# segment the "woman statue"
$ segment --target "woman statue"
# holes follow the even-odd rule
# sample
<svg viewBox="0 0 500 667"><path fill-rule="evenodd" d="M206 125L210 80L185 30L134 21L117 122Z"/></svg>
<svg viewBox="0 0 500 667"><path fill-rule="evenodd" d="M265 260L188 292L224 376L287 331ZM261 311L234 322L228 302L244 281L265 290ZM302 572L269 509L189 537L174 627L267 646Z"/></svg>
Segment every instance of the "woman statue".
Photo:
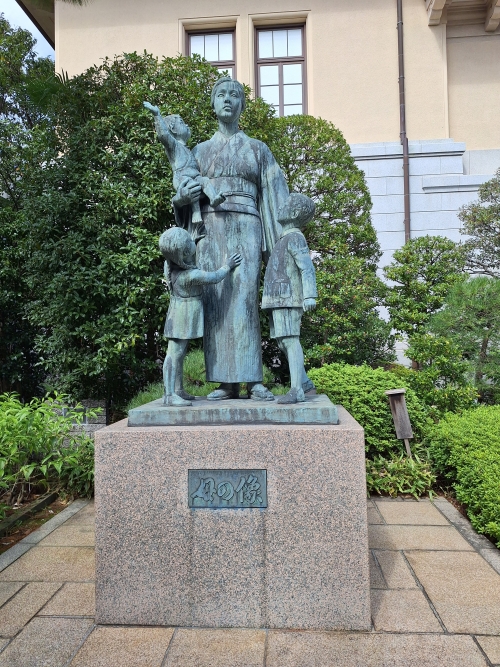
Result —
<svg viewBox="0 0 500 667"><path fill-rule="evenodd" d="M213 208L195 180L183 179L173 200L177 224L185 228L197 239L197 267L203 271L215 271L231 255L238 253L243 257L240 265L225 281L204 287L204 347L207 381L220 383L219 387L207 397L212 400L239 397L239 383L247 383L250 396L256 400L273 400L273 395L263 386L261 338L259 318L259 285L262 259L267 260L281 233L277 219L278 210L288 198L289 192L284 176L268 147L260 141L250 138L238 128L239 118L246 105L243 86L229 77L222 77L214 85L211 96L212 106L218 119L218 130L211 139L196 146L193 151L201 176L209 179L215 190L224 196L224 201ZM191 205L200 200L203 226L195 225L191 219Z"/></svg>

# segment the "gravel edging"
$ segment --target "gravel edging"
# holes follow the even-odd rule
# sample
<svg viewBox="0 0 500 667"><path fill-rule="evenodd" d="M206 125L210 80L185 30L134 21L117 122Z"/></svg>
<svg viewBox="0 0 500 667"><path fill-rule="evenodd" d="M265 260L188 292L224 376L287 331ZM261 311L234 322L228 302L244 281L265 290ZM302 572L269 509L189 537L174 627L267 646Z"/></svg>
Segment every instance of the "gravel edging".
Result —
<svg viewBox="0 0 500 667"><path fill-rule="evenodd" d="M91 502L85 499L78 499L74 501L63 510L44 524L24 538L12 547L0 555L0 572L6 568L64 523Z"/></svg>

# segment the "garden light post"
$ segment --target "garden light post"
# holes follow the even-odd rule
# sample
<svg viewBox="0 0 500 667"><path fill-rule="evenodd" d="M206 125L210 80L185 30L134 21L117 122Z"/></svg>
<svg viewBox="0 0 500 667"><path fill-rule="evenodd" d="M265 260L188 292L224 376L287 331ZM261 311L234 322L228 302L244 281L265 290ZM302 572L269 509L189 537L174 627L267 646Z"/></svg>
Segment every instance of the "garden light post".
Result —
<svg viewBox="0 0 500 667"><path fill-rule="evenodd" d="M408 457L412 459L412 454L409 442L409 438L414 438L405 399L405 389L396 389L394 390L385 391L385 393L389 399L391 411L398 440L399 439L403 439Z"/></svg>

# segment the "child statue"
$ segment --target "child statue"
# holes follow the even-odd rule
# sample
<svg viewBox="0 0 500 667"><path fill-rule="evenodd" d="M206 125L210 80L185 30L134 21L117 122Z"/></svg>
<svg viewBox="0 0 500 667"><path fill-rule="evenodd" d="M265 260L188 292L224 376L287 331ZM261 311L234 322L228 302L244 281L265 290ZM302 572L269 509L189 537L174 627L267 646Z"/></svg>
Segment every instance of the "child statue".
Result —
<svg viewBox="0 0 500 667"><path fill-rule="evenodd" d="M300 330L302 314L315 308L317 295L315 271L305 237L300 230L313 218L315 210L314 202L304 195L292 193L278 212L278 220L282 227L281 237L274 247L265 272L262 309L269 310L270 332L271 337L276 339L279 347L286 356L288 361L291 379L291 389L287 394L278 398L277 402L283 404L292 404L305 401L304 393L315 387L305 373L303 352L300 342Z"/></svg>
<svg viewBox="0 0 500 667"><path fill-rule="evenodd" d="M220 205L226 198L223 194L216 192L209 179L201 176L196 160L186 145L191 135L190 129L179 115L175 114L163 117L158 107L154 106L147 102L143 102L144 107L151 111L155 118L155 127L159 141L164 145L167 156L173 171L173 188L178 189L183 179L188 178L195 180L200 186L209 199L212 207ZM192 204L192 223L198 226L202 221L199 201Z"/></svg>
<svg viewBox="0 0 500 667"><path fill-rule="evenodd" d="M166 319L164 332L169 341L163 368L163 377L165 389L164 406L190 406L195 397L185 392L183 388L183 364L190 340L202 337L204 328L202 294L203 285L219 283L241 263L241 254L233 254L221 268L213 272L200 271L196 266L196 246L188 232L181 228L175 227L164 232L159 239L160 250L165 260L164 269L167 286L171 294L170 303Z"/></svg>

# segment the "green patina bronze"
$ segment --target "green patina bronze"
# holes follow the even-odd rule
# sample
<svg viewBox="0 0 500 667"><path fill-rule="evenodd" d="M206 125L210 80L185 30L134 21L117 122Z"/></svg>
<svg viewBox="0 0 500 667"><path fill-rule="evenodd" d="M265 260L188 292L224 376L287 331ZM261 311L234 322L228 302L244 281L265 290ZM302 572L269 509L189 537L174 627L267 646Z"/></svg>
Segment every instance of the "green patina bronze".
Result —
<svg viewBox="0 0 500 667"><path fill-rule="evenodd" d="M314 269L301 228L314 215L314 203L303 195L290 194L283 173L266 144L248 136L237 126L246 101L241 84L228 77L221 77L213 87L211 101L220 126L212 138L196 146L191 153L186 146L190 131L179 116L162 117L157 108L145 103L154 115L158 138L163 144L174 173L174 185L177 191L173 201L176 224L186 232L183 258L180 263L161 248L167 261L173 298L167 319L165 334L170 338L164 373L167 405L185 405L194 400L182 388L182 362L190 339L203 335L207 381L220 383L220 387L208 396L209 400L238 398L240 383L246 383L252 399L272 402L275 398L262 384L262 345L259 318L259 285L262 261L267 263L264 308L269 310L272 331L290 364L292 390L279 401L287 403L304 402L304 393L315 387L304 372L303 355L299 340L301 314L315 306L316 288ZM280 289L287 290L289 300L281 298Z"/></svg>

